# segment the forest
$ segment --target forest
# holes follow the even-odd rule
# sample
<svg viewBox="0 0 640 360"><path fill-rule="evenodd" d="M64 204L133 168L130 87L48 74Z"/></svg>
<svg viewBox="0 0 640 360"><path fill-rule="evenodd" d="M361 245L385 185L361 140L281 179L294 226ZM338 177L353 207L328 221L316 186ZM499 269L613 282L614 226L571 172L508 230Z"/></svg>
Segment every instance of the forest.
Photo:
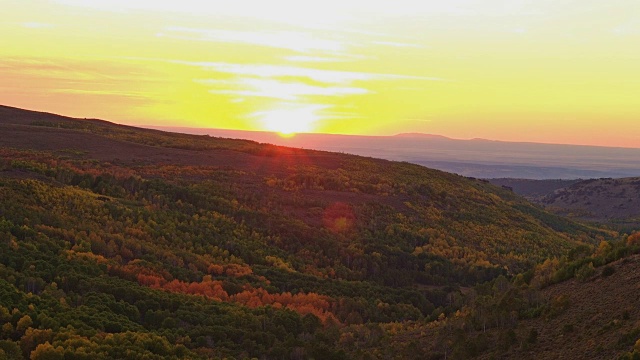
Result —
<svg viewBox="0 0 640 360"><path fill-rule="evenodd" d="M562 299L543 296L542 289L570 278L588 278L611 262L638 253L640 236L619 233L602 226L577 222L550 213L505 189L481 180L454 175L416 165L341 154L286 148L246 141L176 134L121 126L95 120L79 120L5 108L0 113L0 128L7 136L0 140L0 359L291 359L410 358L420 352L423 359L468 358L497 350L489 344L518 344L514 330L525 319L553 316L564 307ZM66 136L74 140L60 145L50 139ZM486 329L495 329L497 341L491 341ZM632 356L631 345L621 348ZM109 143L107 152L98 146Z"/></svg>

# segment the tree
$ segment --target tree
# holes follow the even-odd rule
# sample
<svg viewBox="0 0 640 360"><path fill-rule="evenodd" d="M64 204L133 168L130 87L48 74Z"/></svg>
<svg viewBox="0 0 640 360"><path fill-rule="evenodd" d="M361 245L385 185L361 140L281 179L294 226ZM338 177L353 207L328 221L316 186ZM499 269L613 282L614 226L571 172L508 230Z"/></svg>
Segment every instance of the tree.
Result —
<svg viewBox="0 0 640 360"><path fill-rule="evenodd" d="M16 326L16 330L21 333L26 331L27 329L33 325L33 323L32 318L28 315L26 315L21 318L18 321Z"/></svg>
<svg viewBox="0 0 640 360"><path fill-rule="evenodd" d="M640 232L636 232L628 237L627 240L627 245L632 246L640 245Z"/></svg>
<svg viewBox="0 0 640 360"><path fill-rule="evenodd" d="M65 356L64 355L64 349L60 346L55 348L48 342L46 342L37 346L35 350L31 352L30 360L64 360Z"/></svg>

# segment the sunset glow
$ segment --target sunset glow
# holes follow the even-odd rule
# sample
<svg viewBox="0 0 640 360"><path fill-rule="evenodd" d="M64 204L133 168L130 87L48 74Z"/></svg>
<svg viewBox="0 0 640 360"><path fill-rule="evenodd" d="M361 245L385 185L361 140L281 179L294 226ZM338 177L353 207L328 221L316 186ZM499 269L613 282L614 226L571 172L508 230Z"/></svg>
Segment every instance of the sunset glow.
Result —
<svg viewBox="0 0 640 360"><path fill-rule="evenodd" d="M282 134L283 135L291 135L295 133L306 132L312 132L313 130L314 123L320 119L320 116L316 113L322 107L316 106L305 106L307 107L291 108L283 108L255 113L254 115L259 118L262 122L264 129Z"/></svg>
<svg viewBox="0 0 640 360"><path fill-rule="evenodd" d="M293 0L257 1L155 1L11 0L3 2L2 43L0 50L0 104L81 117L96 117L127 124L276 131L285 134L304 132L380 135L413 132L439 134L451 137L640 147L640 12L640 2L632 0L597 1L547 0L531 2L504 0L400 1L326 1L313 3Z"/></svg>

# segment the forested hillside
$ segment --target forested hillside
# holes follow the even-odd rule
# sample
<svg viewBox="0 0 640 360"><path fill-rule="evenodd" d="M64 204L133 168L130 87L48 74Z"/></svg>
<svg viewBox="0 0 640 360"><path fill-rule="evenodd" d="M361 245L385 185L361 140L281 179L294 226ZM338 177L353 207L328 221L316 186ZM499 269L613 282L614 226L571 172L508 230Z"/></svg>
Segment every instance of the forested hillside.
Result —
<svg viewBox="0 0 640 360"><path fill-rule="evenodd" d="M128 127L97 120L79 120L0 106L0 350L0 357L12 359L213 358L318 359L363 357L358 331L367 331L366 340L387 339L394 326L417 325L423 331L462 310L471 287L487 281L502 281L529 270L528 284L535 278L530 270L547 259L561 259L577 248L588 254L619 235L552 215L508 191L483 182L413 165L341 154L286 148L246 141L177 134ZM447 349L433 354L446 357Z"/></svg>

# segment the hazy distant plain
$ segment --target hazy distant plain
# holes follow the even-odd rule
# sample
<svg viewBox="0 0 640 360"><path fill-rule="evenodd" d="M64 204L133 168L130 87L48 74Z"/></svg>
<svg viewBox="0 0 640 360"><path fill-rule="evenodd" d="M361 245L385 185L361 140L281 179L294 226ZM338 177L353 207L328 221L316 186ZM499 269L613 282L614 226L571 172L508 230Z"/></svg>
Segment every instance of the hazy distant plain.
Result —
<svg viewBox="0 0 640 360"><path fill-rule="evenodd" d="M363 136L316 134L299 134L289 137L283 137L277 134L266 132L166 127L152 127L162 130L231 138L240 138L279 145L347 153L399 161L405 161L467 176L481 178L569 179L610 177L614 178L640 176L640 149L550 144L505 142L480 139L466 140L452 139L436 135L414 134L404 134L393 136Z"/></svg>

